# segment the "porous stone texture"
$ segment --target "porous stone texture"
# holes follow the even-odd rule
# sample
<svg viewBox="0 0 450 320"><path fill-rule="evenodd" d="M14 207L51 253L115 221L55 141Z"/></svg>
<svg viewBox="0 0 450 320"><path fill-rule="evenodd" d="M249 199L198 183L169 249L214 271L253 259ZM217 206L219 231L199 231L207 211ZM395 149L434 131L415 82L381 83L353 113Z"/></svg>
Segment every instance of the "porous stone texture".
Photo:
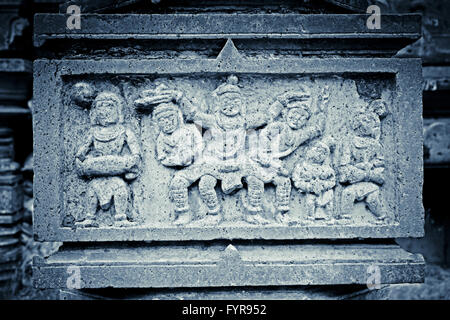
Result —
<svg viewBox="0 0 450 320"><path fill-rule="evenodd" d="M237 245L209 244L208 246L196 245L180 245L176 246L158 245L150 247L139 245L113 246L101 247L97 246L61 248L59 252L46 259L36 258L34 264L35 285L42 288L69 287L73 283L79 288L132 287L153 287L157 288L178 287L214 287L297 285L310 285L371 284L371 268L378 266L381 284L412 282L420 282L423 278L423 258L419 255L407 253L397 246L361 244L345 245ZM72 282L75 269L80 277L78 282Z"/></svg>
<svg viewBox="0 0 450 320"><path fill-rule="evenodd" d="M68 245L51 257L34 260L34 284L39 287L67 287L67 269L74 267L81 272L82 288L117 287L187 287L366 284L368 268L378 265L386 283L419 282L423 280L423 259L402 250L387 240L383 245L359 242L355 239L391 239L397 237L419 237L423 235L422 180L422 153L421 60L391 58L395 50L418 37L417 16L386 17L392 31L367 31L364 15L331 15L333 31L326 16L289 14L197 15L83 15L83 29L79 32L66 31L64 15L36 15L35 45L45 49L48 44L76 38L93 50L79 51L75 45L56 54L62 59L40 59L34 62L34 93L35 235L41 241L64 241ZM401 38L367 56L361 40ZM149 44L139 57L124 48L123 38L135 44ZM116 54L98 53L92 39L104 41L117 50ZM294 240L345 240L350 242L303 244ZM158 47L154 39L167 41L167 47ZM332 44L343 40L339 54ZM180 37L189 40L188 49L183 47ZM88 242L81 248L75 243ZM209 43L215 50L205 50ZM263 241L259 245L248 240Z"/></svg>
<svg viewBox="0 0 450 320"><path fill-rule="evenodd" d="M80 141L86 141L85 133L91 126L87 111L70 102L70 90L76 82L60 87L62 95L66 91L68 96L50 97L36 85L35 99L62 99L63 103L51 104L52 108L64 107L63 111L35 108L35 121L42 124L42 137L38 127L35 136L37 172L43 169L52 170L51 176L61 176L62 185L54 184L49 175L37 174L39 197L54 200L39 203L35 210L50 212L45 217L38 212L36 224L38 236L48 240L181 240L261 237L269 239L342 238L364 237L383 238L418 236L422 234L423 220L419 189L421 182L421 147L420 112L414 99L418 92L401 93L402 97L409 98L400 105L398 99L393 97L393 79L382 79L375 85L359 78L355 79L334 76L330 79L317 78L303 73L318 72L324 73L363 72L364 68L378 64L377 73L400 72L399 78L405 81L397 84L397 90L409 90L420 68L417 62L400 59L384 60L345 59L338 62L322 59L300 60L287 62L273 60L265 61L263 67L282 74L289 66L292 72L299 72L299 77L274 75L242 76L242 87L250 93L244 94L247 116L258 124L268 112L267 108L283 108L269 104L261 105L261 101L270 101L269 94L277 88L280 94L294 90L295 86L309 86L313 97L311 118L305 128L296 132L303 141L298 148L287 149L288 156L282 159L289 178L307 148L311 146L304 137L318 121L322 120L320 138L331 144L337 153L327 160L337 172L347 160L349 165L355 165L351 151L352 139L359 139L351 130L354 116L363 113L373 119L373 141L383 146L375 156L380 157L383 181L352 178L369 184L355 184L354 204L347 212L341 212L339 193L344 191L349 183L340 171L340 182L335 189L334 201L336 205L330 214L331 222L326 219L307 221L302 190L293 189L290 194L292 221L276 221L277 209L270 174L263 166L250 159L252 150L243 149L249 169L243 168L237 177L237 189L228 196L219 174L214 178L222 183L222 189L218 193L223 211L219 221L212 222L213 226L221 221L220 228L211 227L211 223L192 223L204 217L208 211L203 197L198 195L198 188L189 186L189 198L192 216L186 221L183 229L171 223L176 219L174 205L169 196L169 188L177 172L182 172L189 184L199 181L209 171L203 168L196 174L196 164L191 165L192 171L162 165L156 157L156 142L159 132L155 119L137 112L133 107L139 92L152 85L131 86L132 81L147 82L145 78L125 76L116 77L129 100L122 105L129 132L140 136L139 143L142 147L140 175L129 184L133 200L128 212L134 210L134 218L122 226L113 226L110 221L108 228L77 228L76 221L83 221L88 197L86 181L76 170L76 153L80 151ZM174 73L180 72L173 62L157 61L116 60L103 62L85 61L36 62L37 83L59 84L53 73L43 75L45 70L56 68L56 74L102 74L113 67L119 73L142 73L146 69L171 74L172 79L160 78L153 82L166 81L182 93L184 89L194 105L203 105L208 97L207 88L211 91L221 84L221 77L205 79L174 77ZM246 200L245 189L241 186L255 171L260 180L269 183L261 200L265 202L261 222L249 223L244 209ZM182 70L189 65L192 73L227 69L235 71L235 66L225 68L221 63L223 55L214 60L178 61ZM380 193L380 212L374 212L366 197L373 192ZM377 105L372 100L381 100L387 107L386 116L381 117L369 109ZM101 92L118 90L110 82L91 82ZM316 102L325 87L330 97L326 111ZM250 71L263 61L239 61L238 64ZM67 117L61 123L51 117L61 113ZM49 134L55 139L63 139L60 144L50 143ZM412 65L416 67L402 76L401 71ZM284 121L282 117L273 119L275 125ZM43 206L61 207L57 215L55 210ZM347 99L354 101L350 109ZM346 214L351 219L339 219ZM202 110L206 116L214 114ZM59 239L51 234L62 234ZM59 199L53 195L61 195L65 196ZM56 153L61 157L50 157Z"/></svg>

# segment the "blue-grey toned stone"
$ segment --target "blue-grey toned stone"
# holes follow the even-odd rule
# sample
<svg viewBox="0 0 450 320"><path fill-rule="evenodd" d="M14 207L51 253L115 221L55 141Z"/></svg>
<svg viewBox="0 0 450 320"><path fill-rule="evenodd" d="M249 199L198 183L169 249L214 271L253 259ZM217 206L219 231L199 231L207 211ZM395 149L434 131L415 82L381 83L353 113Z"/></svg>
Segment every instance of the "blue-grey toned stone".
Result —
<svg viewBox="0 0 450 320"><path fill-rule="evenodd" d="M71 248L67 250L61 248L59 252L46 259L36 258L33 267L35 286L46 288L56 287L65 288L71 280L74 268L78 268L81 281L79 288L127 287L217 287L291 285L359 284L367 285L370 274L367 269L372 265L380 268L381 284L409 282L421 282L424 275L424 261L420 255L411 254L393 245L235 245L240 258L232 258L226 254L226 247L222 245L211 245L207 247L199 245L169 246L159 244L158 246L86 247Z"/></svg>
<svg viewBox="0 0 450 320"><path fill-rule="evenodd" d="M36 107L34 111L35 130L36 214L35 226L38 237L44 240L78 241L83 240L112 241L137 240L205 240L227 238L297 239L318 238L385 238L419 236L423 235L423 210L421 202L422 164L422 143L420 93L418 79L421 73L419 60L402 59L297 59L275 60L248 60L233 55L230 61L220 54L217 59L177 60L156 60L48 61L42 60L35 63L36 86L35 91ZM202 74L232 72L242 75L244 84L249 88L253 85L263 88L268 85L267 78L283 92L296 79L303 84L310 84L310 76L315 73L333 75L345 73L362 74L369 72L373 74L391 74L397 82L396 97L402 97L402 101L392 96L393 92L388 90L383 93L389 101L390 116L386 117L383 131L385 135L384 154L390 164L390 180L385 182L386 196L391 198L389 205L391 218L380 224L364 223L364 220L330 226L318 223L311 225L283 226L273 223L263 227L239 223L225 223L218 228L207 226L200 228L196 226L172 227L170 221L169 201L167 195L168 180L172 171L162 168L155 162L150 162L153 169L146 169L134 184L136 192L144 192L146 187L153 200L144 196L135 198L142 223L125 228L115 228L85 229L64 227L61 222L65 215L76 219L83 206L78 195L83 192L81 181L70 183L75 177L62 168L73 165L72 158L60 153L76 146L80 138L74 132L82 132L86 127L74 126L72 119L83 119L84 110L66 104L64 113L70 118L63 124L57 120L62 104L55 102L60 99L57 95L48 95L45 88L49 86L59 88L56 92L70 89L57 79L64 75L100 75L113 72L118 75L156 73L164 80L165 75L180 74L178 83L189 80L180 76L186 72L202 79ZM360 99L358 103L364 103L364 97L358 97L358 89L352 79L333 77L331 83L321 79L313 81L320 86L348 86L348 90L353 90L353 98L340 97L336 87L334 92L336 99L331 104L346 106L345 99ZM155 138L151 120L143 117L141 125L141 134L148 135L143 145L149 143L144 156L151 161L155 147L151 141ZM68 197L73 194L69 208L56 195L61 195L64 189ZM57 183L53 177L58 177L62 174L71 179L64 179L66 186ZM64 143L59 132L62 125L68 131ZM155 172L160 172L160 184L152 182ZM191 86L205 79L185 83ZM138 119L134 118L132 125L137 129ZM257 74L258 76L245 77L246 73ZM263 89L266 94L275 90L273 85L270 91ZM129 91L130 99L137 91ZM253 97L257 103L260 92ZM298 74L300 78L291 76L292 72ZM129 108L130 116L137 117Z"/></svg>
<svg viewBox="0 0 450 320"><path fill-rule="evenodd" d="M45 288L71 286L73 270L80 271L80 288L129 287L196 287L367 284L370 270L379 268L382 284L423 281L424 258L407 252L394 245L365 243L358 240L423 236L423 209L421 196L423 177L421 78L421 60L392 58L396 51L420 36L419 16L385 16L383 30L366 29L366 15L229 14L119 15L83 15L82 30L66 30L66 14L36 15L35 46L41 46L42 54L59 59L38 59L34 64L34 101L33 106L35 208L34 231L38 240L71 242L52 257L34 259L34 286ZM69 48L50 54L47 45L71 38ZM107 42L111 50L96 49L92 39ZM314 243L318 239L346 239L346 243ZM312 244L300 244L291 240L309 240ZM374 49L361 44L370 39ZM286 240L281 245L270 240Z"/></svg>

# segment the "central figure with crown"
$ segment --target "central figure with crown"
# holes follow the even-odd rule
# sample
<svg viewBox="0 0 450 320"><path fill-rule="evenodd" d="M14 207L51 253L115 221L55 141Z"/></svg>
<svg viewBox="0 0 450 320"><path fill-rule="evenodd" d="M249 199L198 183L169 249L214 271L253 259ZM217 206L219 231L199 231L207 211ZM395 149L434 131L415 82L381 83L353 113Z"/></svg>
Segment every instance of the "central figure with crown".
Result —
<svg viewBox="0 0 450 320"><path fill-rule="evenodd" d="M214 104L210 113L202 112L178 91L174 95L174 99L181 108L188 121L194 121L207 131L203 134L204 149L202 154L193 165L176 172L170 185L170 191L173 195L182 193L186 195L184 201L176 201L174 206L184 224L190 220L190 214L180 214L190 211L187 194L187 190L190 185L199 180L198 186L200 195L207 208L207 214L200 222L208 224L217 224L221 219L221 206L215 188L219 180L223 194L229 194L243 187L243 180L247 183L248 191L248 200L246 221L260 223L267 223L260 215L255 214L260 212L261 187L262 182L252 174L258 165L246 155L246 133L248 129L261 127L272 121L279 113L280 107L278 100L270 107L266 113L260 112L248 115L242 99L241 89L238 85L238 78L234 75L230 75L226 83L219 85L213 92Z"/></svg>

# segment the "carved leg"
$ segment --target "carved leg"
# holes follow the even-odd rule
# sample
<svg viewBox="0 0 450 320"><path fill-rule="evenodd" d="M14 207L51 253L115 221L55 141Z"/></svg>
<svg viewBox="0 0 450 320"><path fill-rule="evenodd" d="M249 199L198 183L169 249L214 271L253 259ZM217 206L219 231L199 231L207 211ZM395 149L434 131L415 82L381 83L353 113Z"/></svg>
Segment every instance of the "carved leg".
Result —
<svg viewBox="0 0 450 320"><path fill-rule="evenodd" d="M202 199L206 205L208 209L208 213L214 215L219 213L220 209L216 191L214 189L217 183L217 179L210 175L205 175L200 179L199 184L199 191Z"/></svg>
<svg viewBox="0 0 450 320"><path fill-rule="evenodd" d="M276 187L276 200L277 208L279 212L286 212L290 210L289 204L290 204L291 185L291 181L290 178L286 177L277 177L274 179L274 183Z"/></svg>
<svg viewBox="0 0 450 320"><path fill-rule="evenodd" d="M254 214L263 212L262 205L262 198L264 191L264 182L255 177L251 176L247 178L248 192L248 210L250 214Z"/></svg>
<svg viewBox="0 0 450 320"><path fill-rule="evenodd" d="M332 199L325 205L326 219L327 221L331 221L331 223L334 219L333 218L334 204L334 200Z"/></svg>
<svg viewBox="0 0 450 320"><path fill-rule="evenodd" d="M127 220L127 216L126 215L128 207L129 202L129 198L128 189L125 183L122 180L123 184L118 185L118 189L116 191L114 195L114 201L115 213L114 220L117 221L123 221Z"/></svg>
<svg viewBox="0 0 450 320"><path fill-rule="evenodd" d="M169 192L170 199L171 199L175 206L175 215L176 213L175 222L177 224L184 224L190 222L190 216L189 211L190 209L188 199L188 190L189 182L184 178L175 176L172 180L169 187L170 191Z"/></svg>
<svg viewBox="0 0 450 320"><path fill-rule="evenodd" d="M376 190L368 195L366 198L366 202L367 206L371 212L373 213L378 220L381 220L385 219L385 214L382 213L382 208L381 203L379 197L379 190Z"/></svg>
<svg viewBox="0 0 450 320"><path fill-rule="evenodd" d="M87 191L86 200L86 214L82 221L81 221L76 224L82 227L91 227L95 225L95 216L99 205L99 201L94 189L92 187L88 187Z"/></svg>
<svg viewBox="0 0 450 320"><path fill-rule="evenodd" d="M356 192L354 185L346 187L342 192L341 197L341 217L339 218L345 218L345 216L349 216L353 209L354 203L357 197Z"/></svg>
<svg viewBox="0 0 450 320"><path fill-rule="evenodd" d="M188 194L188 187L189 183L186 179L178 177L174 177L171 182L169 187L170 191L170 199L174 202L175 206L175 211L178 213L183 213L189 211Z"/></svg>
<svg viewBox="0 0 450 320"><path fill-rule="evenodd" d="M97 211L99 203L95 190L94 189L89 187L87 191L87 208L86 216L84 220L84 221L88 222L87 221L91 222L95 219L95 215Z"/></svg>
<svg viewBox="0 0 450 320"><path fill-rule="evenodd" d="M305 202L306 206L307 218L309 220L313 220L315 219L316 201L316 195L309 193L308 192L305 196Z"/></svg>
<svg viewBox="0 0 450 320"><path fill-rule="evenodd" d="M270 223L270 221L264 218L261 214L263 212L262 203L262 199L264 192L264 182L257 178L252 176L251 176L246 179L248 188L248 200L247 209L248 213L245 217L245 220L250 223L262 225Z"/></svg>

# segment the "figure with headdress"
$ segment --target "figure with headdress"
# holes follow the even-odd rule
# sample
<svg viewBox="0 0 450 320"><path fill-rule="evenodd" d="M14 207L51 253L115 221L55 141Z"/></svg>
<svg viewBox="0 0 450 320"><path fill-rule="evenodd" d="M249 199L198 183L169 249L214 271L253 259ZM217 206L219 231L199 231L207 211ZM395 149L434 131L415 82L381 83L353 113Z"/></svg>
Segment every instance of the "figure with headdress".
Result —
<svg viewBox="0 0 450 320"><path fill-rule="evenodd" d="M174 97L174 91L169 89L165 84L160 84L154 89L146 90L141 93L141 98L135 101L136 108L141 111L150 110L160 129L156 144L156 150L157 158L164 166L171 167L187 167L194 163L203 150L203 144L201 134L194 124L186 124L181 111ZM170 198L174 202L176 215L175 220L175 224L183 224L190 221L189 213L188 194L187 186L172 181L170 188Z"/></svg>
<svg viewBox="0 0 450 320"><path fill-rule="evenodd" d="M322 115L317 115L315 123L309 123L312 113L311 107L312 101L310 91L305 87L301 87L299 90L286 92L278 98L283 107L281 120L271 123L260 131L258 151L256 161L262 166L254 173L263 183L258 186L264 193L264 183L273 183L276 188L276 202L277 214L276 219L280 222L291 222L290 216L288 215L291 190L290 172L283 165L282 159L290 155L302 145L312 139L321 135L324 129L324 120ZM262 202L260 198L257 199L248 199L253 211L257 213L261 211Z"/></svg>
<svg viewBox="0 0 450 320"><path fill-rule="evenodd" d="M166 85L160 84L153 90L147 90L142 93L143 98L136 100L135 105L138 109L151 108L153 116L157 122L160 129L160 134L158 135L156 148L157 158L164 165L170 167L184 167L192 164L202 151L202 139L199 130L192 124L185 124L183 116L179 107L171 98L168 94L169 90Z"/></svg>
<svg viewBox="0 0 450 320"><path fill-rule="evenodd" d="M86 216L77 224L81 226L96 226L96 215L99 209L104 211L114 209L114 221L120 225L133 218L131 212L128 208L130 200L130 193L127 183L137 178L139 172L140 154L140 146L133 132L123 125L123 101L116 93L106 91L96 95L90 106L90 130L77 152L75 162L79 175L89 179L87 194L87 205ZM86 90L88 86L81 89Z"/></svg>
<svg viewBox="0 0 450 320"><path fill-rule="evenodd" d="M202 220L206 223L216 223L220 221L220 214L221 208L215 188L219 180L224 194L229 194L243 187L243 179L247 179L248 192L250 196L260 191L259 187L260 181L255 177L250 177L248 168L252 166L245 152L246 134L247 129L260 127L268 123L277 115L276 110L282 109L275 104L266 112L260 112L250 115L246 114L245 105L242 99L242 94L238 82L238 78L234 75L230 75L225 83L218 86L213 92L214 103L210 113L201 111L199 107L192 104L180 91L168 93L174 100L178 102L188 120L196 123L206 130L203 136L204 149L200 158L191 166L175 173L171 185L175 188L187 188L199 179L198 187L200 195L207 208L208 215Z"/></svg>
<svg viewBox="0 0 450 320"><path fill-rule="evenodd" d="M367 108L358 110L352 122L352 126L353 132L348 143L343 146L339 164L339 181L344 187L341 197L341 206L342 212L348 215L352 210L354 203L364 201L370 212L380 221L384 220L386 216L383 211L380 199L380 188L384 183L384 159L382 151L382 146L379 140L381 131L381 125L380 118L386 116L386 108L384 103L377 100L371 103Z"/></svg>

